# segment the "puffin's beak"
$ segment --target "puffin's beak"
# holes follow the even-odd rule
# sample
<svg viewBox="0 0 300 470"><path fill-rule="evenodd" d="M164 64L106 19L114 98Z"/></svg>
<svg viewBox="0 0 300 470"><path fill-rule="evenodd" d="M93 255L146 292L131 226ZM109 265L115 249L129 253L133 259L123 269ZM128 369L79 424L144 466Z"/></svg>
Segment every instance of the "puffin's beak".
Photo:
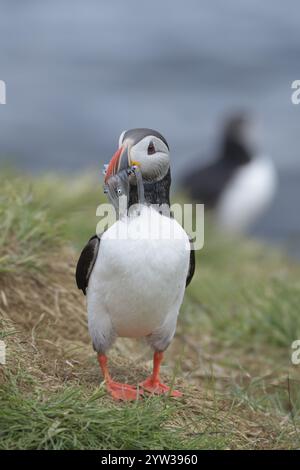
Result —
<svg viewBox="0 0 300 470"><path fill-rule="evenodd" d="M126 169L130 166L128 154L127 147L123 146L121 146L115 153L111 159L106 171L105 179L105 183L107 182L110 177L116 174L120 171L124 169Z"/></svg>

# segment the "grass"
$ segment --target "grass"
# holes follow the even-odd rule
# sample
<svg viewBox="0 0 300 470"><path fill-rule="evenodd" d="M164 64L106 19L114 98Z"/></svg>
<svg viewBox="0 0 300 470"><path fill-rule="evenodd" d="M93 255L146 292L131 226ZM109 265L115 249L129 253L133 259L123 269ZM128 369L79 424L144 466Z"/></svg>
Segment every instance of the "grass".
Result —
<svg viewBox="0 0 300 470"><path fill-rule="evenodd" d="M47 215L42 205L38 205L32 195L32 191L30 187L22 186L18 180L14 180L2 178L1 182L0 209L0 244L1 248L0 267L0 272L13 272L24 269L31 268L40 269L43 265L44 258L41 253L54 246L59 241L56 225L47 219Z"/></svg>
<svg viewBox="0 0 300 470"><path fill-rule="evenodd" d="M49 175L37 179L5 171L0 178L0 337L7 345L7 364L0 367L0 449L224 449L299 448L300 441L299 424L300 401L298 367L291 364L291 342L300 338L299 300L300 296L300 267L280 253L253 241L225 237L208 224L204 249L197 254L197 268L194 279L187 291L181 312L176 336L166 355L163 374L185 393L181 400L148 397L139 402L126 404L112 402L105 392L87 331L84 298L74 285L74 269L80 248L94 232L97 221L95 208L103 199L100 183L92 175L68 178ZM137 383L150 371L152 355L142 342L119 339L110 356L112 372L116 379Z"/></svg>
<svg viewBox="0 0 300 470"><path fill-rule="evenodd" d="M62 392L52 394L50 398L41 401L38 396L24 397L17 388L14 393L10 393L10 409L6 406L3 411L3 421L7 430L9 426L9 432L2 432L2 438L3 448L38 449L134 449L186 448L187 443L180 428L164 426L175 413L174 406L168 406L160 400L155 399L125 407L113 406L104 406L103 396L104 390L97 390L87 397L80 388L67 387ZM201 439L193 440L189 441L193 449L203 445ZM218 447L218 442L216 438L214 447Z"/></svg>

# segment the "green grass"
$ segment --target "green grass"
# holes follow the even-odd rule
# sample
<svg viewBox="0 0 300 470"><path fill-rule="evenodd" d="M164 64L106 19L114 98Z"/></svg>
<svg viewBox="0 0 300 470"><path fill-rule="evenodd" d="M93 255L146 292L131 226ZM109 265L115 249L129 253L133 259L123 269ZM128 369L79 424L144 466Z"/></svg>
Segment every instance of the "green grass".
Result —
<svg viewBox="0 0 300 470"><path fill-rule="evenodd" d="M17 178L1 174L0 180L1 191L0 196L0 272L19 271L23 269L38 269L42 267L45 257L43 254L57 244L60 240L58 226L56 222L48 217L48 213L45 209L45 201L39 203L37 197L33 195L32 183L28 182L24 184L21 177Z"/></svg>
<svg viewBox="0 0 300 470"><path fill-rule="evenodd" d="M206 321L206 326L211 326L218 337L229 344L243 346L250 341L256 346L262 345L289 348L293 340L300 337L300 318L297 307L300 299L300 289L299 266L288 261L282 254L272 251L265 246L243 240L223 240L213 238L216 234L212 234L212 241L207 236L205 247L198 257L199 269L189 291L189 297L193 300L195 308L201 305L203 312L200 321Z"/></svg>
<svg viewBox="0 0 300 470"><path fill-rule="evenodd" d="M112 405L104 399L105 393L103 389L97 390L88 396L79 388L66 387L62 392L52 394L49 398L44 399L37 395L24 397L17 388L12 391L10 386L5 392L9 395L9 407L6 399L1 407L0 420L0 449L121 449L179 449L220 448L226 447L226 439L221 435L211 433L195 435L191 432L188 440L185 433L179 425L170 424L174 416L178 411L178 406L157 398L147 400L141 403L134 403L126 406Z"/></svg>
<svg viewBox="0 0 300 470"><path fill-rule="evenodd" d="M166 398L148 398L133 404L116 404L107 397L100 380L86 328L84 300L74 285L74 266L80 249L89 237L95 233L97 205L104 200L99 179L90 175L66 177L53 175L42 176L37 179L11 172L3 172L0 181L0 336L7 344L8 358L6 366L0 366L0 448L45 449L108 449L296 448L300 446L299 430L300 396L297 375L300 369L290 363L291 342L300 338L300 266L287 260L283 254L252 241L225 237L207 223L204 249L197 253L197 269L193 281L187 290L175 339L166 360L171 377L179 362L179 387L183 388L185 399L177 401ZM113 352L120 362L113 363L114 375L126 374L132 382L139 380L146 366L145 348L131 342L123 344Z"/></svg>

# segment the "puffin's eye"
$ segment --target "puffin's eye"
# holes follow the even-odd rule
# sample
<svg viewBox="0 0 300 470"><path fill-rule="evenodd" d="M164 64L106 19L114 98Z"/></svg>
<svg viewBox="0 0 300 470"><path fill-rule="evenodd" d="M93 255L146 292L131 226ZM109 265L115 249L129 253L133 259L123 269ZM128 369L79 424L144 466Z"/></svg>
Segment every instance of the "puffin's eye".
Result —
<svg viewBox="0 0 300 470"><path fill-rule="evenodd" d="M151 155L155 153L156 152L155 147L153 142L151 141L148 146L147 153L148 151L148 155Z"/></svg>

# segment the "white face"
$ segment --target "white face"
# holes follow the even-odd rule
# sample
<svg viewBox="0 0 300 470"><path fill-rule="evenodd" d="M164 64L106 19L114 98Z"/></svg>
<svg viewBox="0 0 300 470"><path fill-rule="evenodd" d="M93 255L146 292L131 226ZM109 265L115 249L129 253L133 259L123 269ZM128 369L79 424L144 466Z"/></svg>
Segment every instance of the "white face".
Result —
<svg viewBox="0 0 300 470"><path fill-rule="evenodd" d="M169 150L165 143L157 137L149 135L144 138L134 145L133 146L129 139L124 143L128 145L128 151L129 159L132 165L138 165L141 171L143 178L147 181L157 181L162 179L168 172L170 164L170 155Z"/></svg>

